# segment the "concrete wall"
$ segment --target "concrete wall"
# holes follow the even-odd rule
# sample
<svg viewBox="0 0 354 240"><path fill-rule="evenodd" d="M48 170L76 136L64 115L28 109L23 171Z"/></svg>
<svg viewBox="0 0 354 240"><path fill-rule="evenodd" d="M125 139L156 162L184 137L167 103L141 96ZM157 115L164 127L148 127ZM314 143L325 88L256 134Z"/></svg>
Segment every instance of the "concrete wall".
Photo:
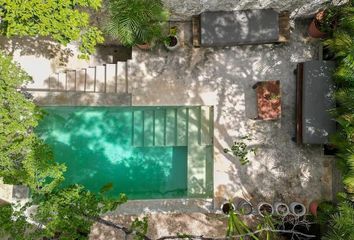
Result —
<svg viewBox="0 0 354 240"><path fill-rule="evenodd" d="M183 19L189 19L193 15L198 14L203 11L228 10L255 9L272 8L276 9L280 11L286 10L290 11L292 17L309 17L315 13L319 9L324 7L326 3L333 2L331 3L336 4L341 3L345 1L335 0L330 1L326 0L162 0L165 4L171 11L172 15L172 19L180 20Z"/></svg>

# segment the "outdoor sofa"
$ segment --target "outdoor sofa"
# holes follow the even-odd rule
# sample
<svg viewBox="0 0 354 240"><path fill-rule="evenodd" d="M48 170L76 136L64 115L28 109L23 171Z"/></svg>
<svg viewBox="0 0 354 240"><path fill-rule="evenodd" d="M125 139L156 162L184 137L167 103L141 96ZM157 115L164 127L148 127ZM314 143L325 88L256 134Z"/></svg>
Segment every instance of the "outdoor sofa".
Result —
<svg viewBox="0 0 354 240"><path fill-rule="evenodd" d="M336 131L336 124L331 115L330 110L335 108L335 102L333 98L334 85L332 81L332 74L335 68L335 63L332 61L321 61L317 60L300 63L297 65L296 74L296 142L299 144L327 144L329 141L329 136Z"/></svg>
<svg viewBox="0 0 354 240"><path fill-rule="evenodd" d="M290 35L289 12L285 12L279 13L272 9L260 9L258 10L223 11L210 11L204 12L192 18L193 38L193 45L196 47L219 47L239 45L250 44L260 44L273 43L288 42Z"/></svg>

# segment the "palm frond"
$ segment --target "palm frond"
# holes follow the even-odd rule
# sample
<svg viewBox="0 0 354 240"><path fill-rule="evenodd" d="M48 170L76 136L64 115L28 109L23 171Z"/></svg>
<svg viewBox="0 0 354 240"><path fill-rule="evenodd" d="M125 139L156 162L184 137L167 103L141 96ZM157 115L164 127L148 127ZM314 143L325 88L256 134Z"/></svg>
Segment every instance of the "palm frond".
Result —
<svg viewBox="0 0 354 240"><path fill-rule="evenodd" d="M112 37L121 41L121 44L131 46L137 44L150 42L162 37L163 28L167 21L169 16L168 12L164 7L162 1L158 0L111 0L109 6L110 18L105 31Z"/></svg>

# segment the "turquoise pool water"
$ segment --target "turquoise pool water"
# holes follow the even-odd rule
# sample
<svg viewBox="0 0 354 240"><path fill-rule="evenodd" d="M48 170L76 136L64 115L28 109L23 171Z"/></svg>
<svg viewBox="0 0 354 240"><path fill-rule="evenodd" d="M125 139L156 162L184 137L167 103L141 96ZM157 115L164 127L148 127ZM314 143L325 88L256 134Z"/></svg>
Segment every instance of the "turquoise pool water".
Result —
<svg viewBox="0 0 354 240"><path fill-rule="evenodd" d="M167 140L161 140L162 144L156 144L158 140L156 136L167 130L156 128L157 124L153 124L153 134L140 135L142 144L134 144L134 138L139 138L138 132L146 131L150 120L155 122L155 118L145 119L138 130L135 125L134 113L149 112L155 116L156 111L165 111L154 108L110 107L54 107L43 107L46 114L35 131L53 148L56 161L67 165L64 185L78 183L83 185L92 191L98 192L102 186L112 182L113 188L109 195L116 196L120 193L126 193L129 199L183 198L187 196L187 146L168 146L163 144Z"/></svg>

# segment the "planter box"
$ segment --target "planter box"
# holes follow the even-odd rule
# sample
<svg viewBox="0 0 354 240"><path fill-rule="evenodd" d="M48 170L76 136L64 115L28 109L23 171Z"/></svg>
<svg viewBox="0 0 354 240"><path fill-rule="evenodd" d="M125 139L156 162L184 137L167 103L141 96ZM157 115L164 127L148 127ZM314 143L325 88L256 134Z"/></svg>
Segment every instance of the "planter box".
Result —
<svg viewBox="0 0 354 240"><path fill-rule="evenodd" d="M258 115L256 119L263 120L275 120L280 118L281 116L281 101L280 86L280 82L278 81L263 81L255 84L253 87L256 91L257 95L257 103Z"/></svg>

